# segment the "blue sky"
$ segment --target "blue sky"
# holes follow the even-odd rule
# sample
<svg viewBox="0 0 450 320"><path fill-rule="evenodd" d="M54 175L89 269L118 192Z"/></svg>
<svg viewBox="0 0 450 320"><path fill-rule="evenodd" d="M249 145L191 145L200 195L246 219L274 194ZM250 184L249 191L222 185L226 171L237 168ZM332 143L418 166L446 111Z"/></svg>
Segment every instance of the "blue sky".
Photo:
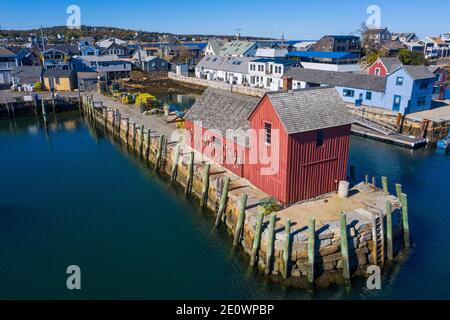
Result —
<svg viewBox="0 0 450 320"><path fill-rule="evenodd" d="M297 0L291 1L257 0L160 0L156 1L152 0L106 0L102 1L86 0L55 1L43 0L2 0L0 14L0 28L5 29L21 29L36 28L41 24L45 26L64 25L67 18L66 9L71 3L80 6L82 23L86 25L109 26L152 31L181 33L220 34L234 34L237 27L242 28L242 35L267 36L280 37L283 32L288 39L315 39L325 34L346 34L356 31L367 18L366 10L369 5L375 4L381 7L381 24L396 32L415 32L421 37L450 31L450 1L436 0L396 0L373 0L369 1L361 0L316 0L310 1Z"/></svg>

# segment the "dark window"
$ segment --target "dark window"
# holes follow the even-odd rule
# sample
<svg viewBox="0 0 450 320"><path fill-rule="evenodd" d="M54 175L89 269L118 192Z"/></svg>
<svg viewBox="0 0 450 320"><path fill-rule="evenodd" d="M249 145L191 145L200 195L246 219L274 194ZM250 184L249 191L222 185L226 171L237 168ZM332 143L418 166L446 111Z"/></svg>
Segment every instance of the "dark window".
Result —
<svg viewBox="0 0 450 320"><path fill-rule="evenodd" d="M371 100L372 98L372 92L368 91L366 93L366 100Z"/></svg>
<svg viewBox="0 0 450 320"><path fill-rule="evenodd" d="M418 106L425 106L426 104L426 97L424 96L420 97L419 96L417 103Z"/></svg>
<svg viewBox="0 0 450 320"><path fill-rule="evenodd" d="M427 89L428 87L428 82L427 80L423 80L420 84L420 89Z"/></svg>
<svg viewBox="0 0 450 320"><path fill-rule="evenodd" d="M404 81L404 78L402 77L397 77L396 84L398 86L402 86Z"/></svg>
<svg viewBox="0 0 450 320"><path fill-rule="evenodd" d="M265 134L265 143L270 145L272 136L271 138L272 125L269 123L265 122L264 124Z"/></svg>
<svg viewBox="0 0 450 320"><path fill-rule="evenodd" d="M318 148L323 146L324 144L324 132L322 130L318 130L320 131L317 131L316 140L316 147Z"/></svg>
<svg viewBox="0 0 450 320"><path fill-rule="evenodd" d="M343 92L344 97L354 97L355 91L353 90L348 89L344 89Z"/></svg>

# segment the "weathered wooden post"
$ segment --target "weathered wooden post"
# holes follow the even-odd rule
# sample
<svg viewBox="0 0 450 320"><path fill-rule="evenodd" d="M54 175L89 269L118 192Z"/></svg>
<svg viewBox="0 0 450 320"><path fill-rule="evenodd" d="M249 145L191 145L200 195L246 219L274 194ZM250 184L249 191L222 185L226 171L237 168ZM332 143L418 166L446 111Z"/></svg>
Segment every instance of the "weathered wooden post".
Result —
<svg viewBox="0 0 450 320"><path fill-rule="evenodd" d="M113 109L112 112L112 120L111 129L113 137L117 136L116 135L116 126L115 122L116 116L116 110Z"/></svg>
<svg viewBox="0 0 450 320"><path fill-rule="evenodd" d="M375 188L376 186L376 178L374 175L372 178L372 184Z"/></svg>
<svg viewBox="0 0 450 320"><path fill-rule="evenodd" d="M121 118L121 114L119 110L117 110L117 126L118 138L120 142L121 136L121 124L122 120Z"/></svg>
<svg viewBox="0 0 450 320"><path fill-rule="evenodd" d="M387 177L383 176L384 177L381 177L382 182L382 186L383 192L388 193L389 193L388 186L388 181Z"/></svg>
<svg viewBox="0 0 450 320"><path fill-rule="evenodd" d="M392 206L390 201L386 201L385 207L386 215L386 220L387 224L386 228L387 232L387 252L389 262L394 260L393 247L393 235L392 214Z"/></svg>
<svg viewBox="0 0 450 320"><path fill-rule="evenodd" d="M151 129L147 129L146 143L147 145L145 157L146 160L148 160L150 155L151 145Z"/></svg>
<svg viewBox="0 0 450 320"><path fill-rule="evenodd" d="M291 223L291 219L286 219L285 226L285 232L284 237L285 235L285 240L283 254L283 260L284 264L283 269L283 279L287 279L288 276L290 255L290 235Z"/></svg>
<svg viewBox="0 0 450 320"><path fill-rule="evenodd" d="M368 174L365 174L365 184L368 184L369 182L369 178Z"/></svg>
<svg viewBox="0 0 450 320"><path fill-rule="evenodd" d="M143 151L144 135L144 126L143 123L140 127L139 144L139 154L142 155L143 155Z"/></svg>
<svg viewBox="0 0 450 320"><path fill-rule="evenodd" d="M126 138L126 145L128 148L129 142L129 118L124 119L126 120L126 128L125 132Z"/></svg>
<svg viewBox="0 0 450 320"><path fill-rule="evenodd" d="M42 113L45 125L46 123L47 125L47 120L46 113L45 104L43 99L41 99Z"/></svg>
<svg viewBox="0 0 450 320"><path fill-rule="evenodd" d="M176 148L175 146L175 157L172 165L171 176L171 182L175 182L177 178L178 168L179 161L180 157L180 144L177 144Z"/></svg>
<svg viewBox="0 0 450 320"><path fill-rule="evenodd" d="M396 187L396 193L397 197L401 202L402 190L402 185L398 183L394 186Z"/></svg>
<svg viewBox="0 0 450 320"><path fill-rule="evenodd" d="M310 283L314 283L314 279L315 275L314 271L315 267L315 237L316 239L315 230L315 218L311 217L309 221L308 232L309 230L308 245L308 260L310 269L309 270L308 276L308 280Z"/></svg>
<svg viewBox="0 0 450 320"><path fill-rule="evenodd" d="M15 118L15 111L14 102L11 102L11 105L12 117Z"/></svg>
<svg viewBox="0 0 450 320"><path fill-rule="evenodd" d="M218 227L222 218L223 213L224 214L226 207L230 182L230 178L226 177L224 181L224 184L222 188L218 211L216 218L215 225L215 227Z"/></svg>
<svg viewBox="0 0 450 320"><path fill-rule="evenodd" d="M212 165L208 164L207 164L204 169L202 180L203 180L201 204L202 208L203 207L207 204L208 198L209 187L210 167Z"/></svg>
<svg viewBox="0 0 450 320"><path fill-rule="evenodd" d="M161 160L162 151L164 140L164 135L160 135L160 137L157 152L155 163L155 170L158 171L160 166Z"/></svg>
<svg viewBox="0 0 450 320"><path fill-rule="evenodd" d="M254 237L253 242L251 257L250 264L251 267L254 267L256 262L256 258L258 254L260 246L262 233L262 226L264 218L264 212L260 212L258 215L257 220Z"/></svg>
<svg viewBox="0 0 450 320"><path fill-rule="evenodd" d="M107 107L103 107L104 122L105 132L107 131L107 124L108 112Z"/></svg>
<svg viewBox="0 0 450 320"><path fill-rule="evenodd" d="M56 114L55 101L54 93L52 92L51 96L52 102L53 113Z"/></svg>
<svg viewBox="0 0 450 320"><path fill-rule="evenodd" d="M239 243L240 242L244 224L245 218L245 214L247 203L248 195L244 194L241 198L239 207L238 218L236 226L233 244L235 248Z"/></svg>
<svg viewBox="0 0 450 320"><path fill-rule="evenodd" d="M193 152L191 152L190 157L190 159L188 171L186 184L185 189L185 194L190 194L192 191L193 184L194 168L195 153Z"/></svg>
<svg viewBox="0 0 450 320"><path fill-rule="evenodd" d="M268 232L268 242L266 258L266 262L265 275L269 275L271 271L271 267L274 249L275 237L276 217L277 217L275 213L271 215L269 223Z"/></svg>
<svg viewBox="0 0 450 320"><path fill-rule="evenodd" d="M132 146L133 152L136 148L136 123L133 123L132 128Z"/></svg>
<svg viewBox="0 0 450 320"><path fill-rule="evenodd" d="M410 236L409 227L408 208L408 201L407 194L403 193L402 194L401 200L402 206L402 216L404 235L404 244L405 248L409 248L410 246Z"/></svg>
<svg viewBox="0 0 450 320"><path fill-rule="evenodd" d="M349 255L348 242L347 233L346 214L342 211L339 218L340 225L341 241L341 251L343 262L343 275L346 280L350 280L350 272Z"/></svg>

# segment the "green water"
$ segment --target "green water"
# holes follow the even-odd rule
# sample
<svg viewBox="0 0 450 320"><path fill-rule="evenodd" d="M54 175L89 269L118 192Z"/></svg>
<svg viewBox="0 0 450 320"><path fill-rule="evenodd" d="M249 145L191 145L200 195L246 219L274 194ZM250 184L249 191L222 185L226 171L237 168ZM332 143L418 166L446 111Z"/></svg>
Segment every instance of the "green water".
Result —
<svg viewBox="0 0 450 320"><path fill-rule="evenodd" d="M402 181L410 198L411 226L413 245L408 260L383 280L383 290L374 293L364 291L361 281L355 283L351 291L334 288L312 292L284 288L269 282L257 273L248 270L248 258L232 250L231 239L224 228L213 230L213 219L210 213L200 210L196 200L187 199L181 190L154 174L152 170L97 131L90 129L77 113L58 115L56 125L53 118L48 135L36 119L21 119L14 122L0 120L0 298L121 299L270 299L429 298L450 298L450 234L447 226L450 220L448 206L450 179L449 156L427 151L412 151L352 136L351 163L355 165L361 178L364 173L390 176L391 182ZM70 265L80 265L82 291L70 291L66 289L66 268Z"/></svg>

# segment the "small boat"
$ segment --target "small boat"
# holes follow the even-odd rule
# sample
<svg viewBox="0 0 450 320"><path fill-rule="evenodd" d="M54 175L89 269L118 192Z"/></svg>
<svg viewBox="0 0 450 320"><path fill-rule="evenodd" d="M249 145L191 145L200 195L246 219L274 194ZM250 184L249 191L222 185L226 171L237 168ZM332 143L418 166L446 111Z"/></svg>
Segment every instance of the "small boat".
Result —
<svg viewBox="0 0 450 320"><path fill-rule="evenodd" d="M442 139L437 142L437 147L440 149L449 150L450 148L450 133L449 135Z"/></svg>

